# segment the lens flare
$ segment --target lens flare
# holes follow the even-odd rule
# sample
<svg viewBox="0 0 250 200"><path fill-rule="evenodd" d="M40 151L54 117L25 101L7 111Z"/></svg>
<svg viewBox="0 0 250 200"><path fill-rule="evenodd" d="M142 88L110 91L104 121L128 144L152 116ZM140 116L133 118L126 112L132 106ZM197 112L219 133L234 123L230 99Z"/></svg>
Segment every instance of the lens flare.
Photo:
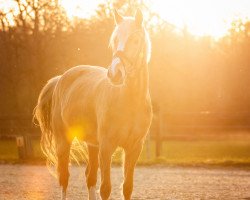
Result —
<svg viewBox="0 0 250 200"><path fill-rule="evenodd" d="M74 125L76 126L71 126L68 131L68 134L67 134L69 141L71 141L75 138L77 138L79 140L84 140L86 135L85 132L85 130L84 125Z"/></svg>

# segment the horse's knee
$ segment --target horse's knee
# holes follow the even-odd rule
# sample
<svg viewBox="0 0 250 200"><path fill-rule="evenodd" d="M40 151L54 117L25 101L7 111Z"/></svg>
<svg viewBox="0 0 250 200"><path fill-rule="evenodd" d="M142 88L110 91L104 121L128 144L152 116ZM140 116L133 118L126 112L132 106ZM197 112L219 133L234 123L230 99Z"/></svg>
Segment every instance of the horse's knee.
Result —
<svg viewBox="0 0 250 200"><path fill-rule="evenodd" d="M111 144L109 141L105 140L101 142L99 146L100 150L99 151L99 158L101 173L101 184L100 193L102 200L106 200L109 198L111 191L111 182L110 178L111 162L111 157L116 147L116 146Z"/></svg>
<svg viewBox="0 0 250 200"><path fill-rule="evenodd" d="M100 190L100 195L102 199L103 200L107 200L109 198L111 191L111 184L102 184Z"/></svg>
<svg viewBox="0 0 250 200"><path fill-rule="evenodd" d="M89 174L89 176L87 178L87 185L88 189L96 185L97 179L97 175L93 174Z"/></svg>
<svg viewBox="0 0 250 200"><path fill-rule="evenodd" d="M86 181L86 182L88 189L95 186L97 181L97 177L98 163L98 155L99 149L95 147L90 146L88 145L89 160L85 171Z"/></svg>

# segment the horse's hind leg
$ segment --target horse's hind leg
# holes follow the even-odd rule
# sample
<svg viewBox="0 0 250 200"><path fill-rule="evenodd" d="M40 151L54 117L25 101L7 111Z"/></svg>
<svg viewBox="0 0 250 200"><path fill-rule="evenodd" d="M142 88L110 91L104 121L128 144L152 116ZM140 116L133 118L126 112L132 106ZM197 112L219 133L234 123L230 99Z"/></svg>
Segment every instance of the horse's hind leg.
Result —
<svg viewBox="0 0 250 200"><path fill-rule="evenodd" d="M86 170L85 172L87 185L88 188L89 198L87 199L92 200L96 200L96 185L97 179L98 161L98 156L99 148L97 147L92 146L88 145L88 150L89 158Z"/></svg>
<svg viewBox="0 0 250 200"><path fill-rule="evenodd" d="M124 169L124 176L123 191L124 199L126 200L130 200L133 189L133 183L134 169L137 161L142 149L142 142L138 142L140 143L135 146L134 146L131 148L124 148L125 152Z"/></svg>
<svg viewBox="0 0 250 200"><path fill-rule="evenodd" d="M66 140L68 139L61 139L64 137L62 136L58 142L57 148L58 164L57 169L58 173L59 183L62 188L62 200L65 200L66 198L66 192L68 184L69 175L69 171L68 167L69 161L70 147L70 143Z"/></svg>

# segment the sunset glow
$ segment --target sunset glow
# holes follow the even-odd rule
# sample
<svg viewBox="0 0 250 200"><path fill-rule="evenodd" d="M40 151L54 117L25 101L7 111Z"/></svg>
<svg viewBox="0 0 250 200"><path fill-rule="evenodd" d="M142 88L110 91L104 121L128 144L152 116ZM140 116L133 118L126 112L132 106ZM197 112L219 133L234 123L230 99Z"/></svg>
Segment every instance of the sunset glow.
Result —
<svg viewBox="0 0 250 200"><path fill-rule="evenodd" d="M246 0L211 0L207 1L203 0L188 0L190 1L178 0L173 1L167 0L155 0L150 2L151 9L160 15L164 19L168 22L181 29L186 26L188 29L188 31L195 35L201 36L206 35L210 35L214 37L220 37L226 34L229 27L232 21L236 19L240 18L244 20L250 17L250 1Z"/></svg>
<svg viewBox="0 0 250 200"><path fill-rule="evenodd" d="M190 1L178 0L173 1L171 0L148 0L144 2L149 5L152 10L160 15L163 19L172 24L178 29L188 28L188 31L195 35L200 36L209 35L217 38L222 36L226 34L232 20L239 18L246 19L250 17L250 1L246 0L229 0L231 1L223 0L212 0L208 1L200 0L188 0ZM84 0L61 0L62 5L66 10L70 18L75 16L84 18L88 18L92 15L99 4L104 2L104 0L94 0L90 1Z"/></svg>
<svg viewBox="0 0 250 200"><path fill-rule="evenodd" d="M0 174L0 199L24 199L28 200L67 199L79 200L83 199L96 200L121 199L125 200L140 199L250 199L250 24L250 0L0 0Z"/></svg>
<svg viewBox="0 0 250 200"><path fill-rule="evenodd" d="M65 8L67 13L70 18L74 17L87 18L91 17L94 13L100 3L104 2L104 0L61 0L61 5Z"/></svg>
<svg viewBox="0 0 250 200"><path fill-rule="evenodd" d="M250 19L250 0L211 0L207 1L203 0L191 0L187 1L183 0L145 0L144 3L147 4L152 11L159 14L159 16L167 22L171 24L178 29L182 30L185 26L190 33L197 36L201 36L208 35L213 37L218 38L226 34L229 28L232 21L239 18L244 21ZM100 3L104 3L109 1L103 0L59 0L59 2L65 9L69 18L77 17L82 18L90 18L94 15L97 8ZM15 11L15 5L14 1L9 0L9 1L0 0L0 8L4 13L13 7Z"/></svg>

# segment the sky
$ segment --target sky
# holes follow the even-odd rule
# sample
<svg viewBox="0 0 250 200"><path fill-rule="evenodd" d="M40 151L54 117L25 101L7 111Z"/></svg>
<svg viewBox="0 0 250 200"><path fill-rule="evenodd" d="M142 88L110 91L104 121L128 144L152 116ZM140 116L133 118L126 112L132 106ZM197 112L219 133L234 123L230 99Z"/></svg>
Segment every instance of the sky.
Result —
<svg viewBox="0 0 250 200"><path fill-rule="evenodd" d="M250 0L185 0L176 0L172 1L166 0L155 0L151 2L151 7L154 11L159 13L161 17L180 28L187 26L190 32L196 35L211 35L217 37L223 36L227 31L232 21L240 18L244 20L250 19Z"/></svg>
<svg viewBox="0 0 250 200"><path fill-rule="evenodd" d="M212 36L216 38L221 37L226 34L229 27L232 21L240 18L244 20L250 19L250 0L145 0L144 2L148 4L152 10L159 14L162 18L175 26L179 28L187 27L189 32L195 35L200 36L208 35ZM68 15L71 18L75 16L83 18L88 18L94 15L95 10L100 3L105 2L105 0L59 0L64 8L65 8ZM13 6L12 0L0 0L0 9L7 9L11 6Z"/></svg>
<svg viewBox="0 0 250 200"><path fill-rule="evenodd" d="M195 35L200 36L209 35L215 37L221 37L226 34L229 27L232 21L239 18L244 19L242 20L250 19L250 0L144 0L149 5L151 9L157 13L165 20L179 28L187 27L190 32ZM66 9L70 17L74 16L87 17L92 15L95 9L99 3L103 2L103 0L61 0L63 5Z"/></svg>

